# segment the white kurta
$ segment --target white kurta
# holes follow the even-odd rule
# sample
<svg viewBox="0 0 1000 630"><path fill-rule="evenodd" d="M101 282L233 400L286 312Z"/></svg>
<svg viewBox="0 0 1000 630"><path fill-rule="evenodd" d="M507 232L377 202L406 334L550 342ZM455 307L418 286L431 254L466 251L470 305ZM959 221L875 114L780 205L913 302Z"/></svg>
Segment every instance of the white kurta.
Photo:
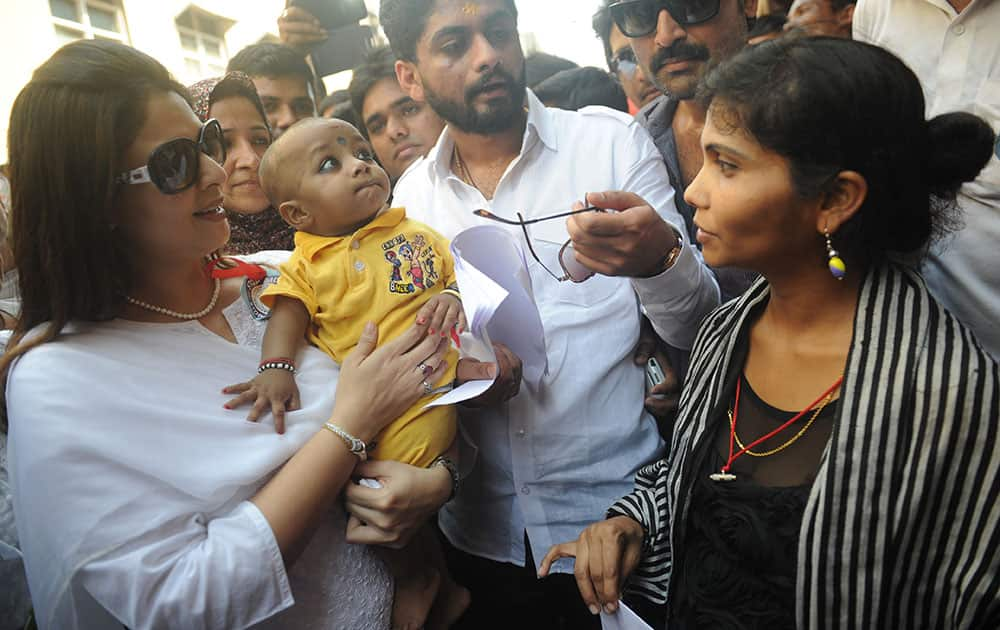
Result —
<svg viewBox="0 0 1000 630"><path fill-rule="evenodd" d="M240 344L232 344L197 323L151 324L119 320L98 324L73 325L69 333L28 353L13 367L8 386L11 476L17 525L36 613L42 629L109 628L243 628L262 622L278 628L388 628L392 581L368 548L345 544L342 511L334 506L296 565L287 575L273 533L249 497L320 428L331 412L339 368L321 352L308 347L300 354L297 378L304 408L289 415L286 435L276 435L270 415L258 424L245 421L246 409L224 411L221 387L250 378L259 359L261 323L252 321L241 299L225 310Z"/></svg>

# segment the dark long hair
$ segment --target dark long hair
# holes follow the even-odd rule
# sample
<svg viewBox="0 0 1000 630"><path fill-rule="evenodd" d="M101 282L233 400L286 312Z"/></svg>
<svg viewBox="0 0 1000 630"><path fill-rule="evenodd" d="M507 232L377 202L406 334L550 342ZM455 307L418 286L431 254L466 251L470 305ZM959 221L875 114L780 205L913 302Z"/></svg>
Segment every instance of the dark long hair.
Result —
<svg viewBox="0 0 1000 630"><path fill-rule="evenodd" d="M54 339L69 320L100 321L115 317L130 286L131 270L123 241L116 236L112 212L119 188L114 179L124 168L124 155L145 123L146 105L152 94L174 92L187 99L187 93L154 58L122 44L95 40L67 44L37 69L12 106L8 140L12 189L11 237L22 302L21 315L0 366L0 376L4 382L12 361L32 348ZM40 333L25 341L25 333L44 323Z"/></svg>
<svg viewBox="0 0 1000 630"><path fill-rule="evenodd" d="M822 193L834 175L846 169L860 173L868 184L868 195L857 213L838 230L834 243L844 256L867 265L895 253L920 256L933 238L955 225L955 198L961 183L973 180L990 159L994 133L985 121L969 113L948 113L926 121L924 96L917 77L898 57L881 48L845 39L824 37L783 38L747 48L715 69L706 78L699 94L723 129L745 131L764 147L789 160L793 183L798 193L807 198Z"/></svg>

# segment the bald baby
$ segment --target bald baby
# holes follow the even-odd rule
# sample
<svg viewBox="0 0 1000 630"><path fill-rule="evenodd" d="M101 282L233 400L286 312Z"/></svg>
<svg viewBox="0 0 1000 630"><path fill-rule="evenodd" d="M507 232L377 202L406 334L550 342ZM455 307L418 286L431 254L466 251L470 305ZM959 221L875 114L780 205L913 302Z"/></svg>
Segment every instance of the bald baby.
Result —
<svg viewBox="0 0 1000 630"><path fill-rule="evenodd" d="M262 158L259 171L262 188L270 201L285 221L299 231L321 236L337 236L350 233L374 219L387 202L390 192L388 176L377 163L371 146L355 127L341 120L318 118L303 119L291 127L270 146Z"/></svg>
<svg viewBox="0 0 1000 630"><path fill-rule="evenodd" d="M294 197L299 187L300 179L295 173L301 173L303 154L301 148L311 130L326 126L343 127L345 134L352 130L357 133L353 126L341 120L314 117L300 120L289 128L270 145L261 159L258 175L265 193L274 208L278 208L284 202Z"/></svg>

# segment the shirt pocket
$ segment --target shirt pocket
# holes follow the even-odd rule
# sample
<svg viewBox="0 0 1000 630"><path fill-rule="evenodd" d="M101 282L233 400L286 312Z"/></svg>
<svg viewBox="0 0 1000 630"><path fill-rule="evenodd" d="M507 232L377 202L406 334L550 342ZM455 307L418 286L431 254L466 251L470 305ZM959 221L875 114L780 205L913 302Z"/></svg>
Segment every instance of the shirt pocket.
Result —
<svg viewBox="0 0 1000 630"><path fill-rule="evenodd" d="M536 267L531 275L534 282L557 285L540 291L535 287L536 300L541 296L552 295L555 302L583 307L593 307L603 304L613 296L622 282L621 278L605 276L600 274L595 274L583 282L579 283L568 280L559 282L548 273L530 256L530 252L525 251L530 266ZM565 273L559 261L559 252L568 238L568 234L560 241L549 240L555 235L541 235L531 234L534 251L550 271L560 277ZM573 256L568 251L566 256Z"/></svg>

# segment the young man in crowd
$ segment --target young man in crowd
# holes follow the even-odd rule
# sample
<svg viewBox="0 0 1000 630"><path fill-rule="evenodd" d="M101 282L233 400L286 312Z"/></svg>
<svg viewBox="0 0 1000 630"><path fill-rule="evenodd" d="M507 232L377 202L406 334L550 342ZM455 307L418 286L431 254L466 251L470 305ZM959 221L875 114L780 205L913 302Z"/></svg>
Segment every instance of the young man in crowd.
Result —
<svg viewBox="0 0 1000 630"><path fill-rule="evenodd" d="M546 108L527 89L514 0L382 0L380 18L398 60L396 67L400 85L414 100L427 102L448 124L427 158L411 167L397 183L395 202L451 239L464 228L492 223L472 213L478 207L510 220L521 213L530 219L568 210L576 200L621 212L577 214L574 218L539 222L528 227L531 249L538 258L527 263L532 289L543 324L547 371L522 385L520 393L503 406L460 410L462 426L471 443L463 452L463 467L472 467L457 495L440 513L440 526L450 543L449 558L456 580L472 591L472 606L461 623L464 628L600 628L600 620L583 606L571 574L537 580L537 566L551 542L577 535L589 519L602 518L608 505L630 487L637 467L662 455L665 448L652 418L643 409L644 374L632 359L640 331L640 300L660 335L676 347L689 348L702 316L718 302L718 290L712 275L686 237L663 162L647 132L626 115L601 108L579 113ZM570 239L577 260L599 274L579 283L559 281L560 251ZM529 255L522 230L512 226L509 232Z"/></svg>
<svg viewBox="0 0 1000 630"><path fill-rule="evenodd" d="M428 152L434 145L444 126L444 122L426 103L415 101L399 87L395 71L396 58L389 47L377 47L368 52L362 64L355 68L349 89L352 105L362 124L361 130L369 139L378 159L394 183L410 165Z"/></svg>
<svg viewBox="0 0 1000 630"><path fill-rule="evenodd" d="M659 89L647 80L643 70L639 67L629 41L611 19L606 4L594 14L592 25L596 34L602 41L609 70L615 75L621 84L628 99L630 113L634 115L641 109L661 95Z"/></svg>
<svg viewBox="0 0 1000 630"><path fill-rule="evenodd" d="M277 138L290 126L301 119L317 116L317 109L315 97L315 79L312 71L300 53L285 45L270 43L259 43L245 47L228 62L227 71L240 71L250 76L262 101L273 136Z"/></svg>
<svg viewBox="0 0 1000 630"><path fill-rule="evenodd" d="M861 0L854 13L853 38L884 47L898 56L916 73L924 89L928 117L947 111L969 111L984 118L996 132L1000 127L1000 63L1000 2L985 2L981 0ZM934 297L973 331L986 351L1000 360L1000 285L998 281L996 248L1000 240L1000 157L996 153L974 181L961 186L957 199L961 213L961 229L932 249L921 271Z"/></svg>
<svg viewBox="0 0 1000 630"><path fill-rule="evenodd" d="M700 139L706 116L705 108L695 98L698 83L712 64L732 56L746 45L747 23L740 0L716 0L699 4L703 11L696 23L684 23L685 16L675 17L656 0L620 3L606 0L605 9L628 40L644 75L664 94L637 114L637 119L651 134L662 156L676 194L675 201L693 241L695 232L693 221L694 209L683 200L683 192L701 168L703 160ZM754 274L732 269L717 269L716 273L724 301L741 294L754 278Z"/></svg>
<svg viewBox="0 0 1000 630"><path fill-rule="evenodd" d="M786 31L799 30L811 36L818 36L822 35L846 38L852 38L852 22L856 2L852 0L795 0L789 10L788 19L784 27Z"/></svg>

